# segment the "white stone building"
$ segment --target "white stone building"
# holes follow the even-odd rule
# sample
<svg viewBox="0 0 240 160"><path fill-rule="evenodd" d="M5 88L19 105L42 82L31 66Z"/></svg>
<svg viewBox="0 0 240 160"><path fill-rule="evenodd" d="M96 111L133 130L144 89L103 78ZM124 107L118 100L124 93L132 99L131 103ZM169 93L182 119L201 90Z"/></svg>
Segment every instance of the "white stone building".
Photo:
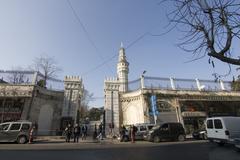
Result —
<svg viewBox="0 0 240 160"><path fill-rule="evenodd" d="M38 134L43 135L53 135L57 133L56 131L63 130L68 123L72 124L76 122L77 114L77 110L79 109L82 95L83 91L83 86L81 77L75 76L66 76L64 80L65 81L53 79L48 81L48 86L44 87L39 86L40 81L43 76L40 73L32 71L0 71L0 75L1 79L0 84L0 122L23 120L28 120L38 124ZM16 80L17 78L17 83L12 80ZM21 80L18 80L20 76Z"/></svg>
<svg viewBox="0 0 240 160"><path fill-rule="evenodd" d="M62 116L65 117L72 117L73 120L76 121L77 113L77 112L79 109L81 102L81 97L83 93L82 94L83 90L82 78L81 80L79 76L65 76L64 83L64 103L62 112Z"/></svg>
<svg viewBox="0 0 240 160"><path fill-rule="evenodd" d="M143 75L138 79L134 81L128 81L129 65L125 54L125 50L121 44L117 66L117 77L106 78L104 82L105 103L104 107L105 113L106 134L118 134L120 125L128 125L140 123L153 123L160 124L164 122L179 122L183 124L187 133L191 133L193 130L201 128L206 117L217 115L227 115L240 116L240 93L231 90L231 82L215 81L211 80L189 79L166 78L154 77L146 77ZM156 97L155 102L156 109L158 113L154 117L151 99L153 95ZM132 85L137 85L133 90Z"/></svg>

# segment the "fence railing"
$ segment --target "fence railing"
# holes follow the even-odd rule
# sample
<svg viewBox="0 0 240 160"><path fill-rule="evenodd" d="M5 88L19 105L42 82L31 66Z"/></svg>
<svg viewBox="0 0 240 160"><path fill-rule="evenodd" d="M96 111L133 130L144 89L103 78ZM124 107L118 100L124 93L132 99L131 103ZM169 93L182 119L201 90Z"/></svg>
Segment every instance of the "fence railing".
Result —
<svg viewBox="0 0 240 160"><path fill-rule="evenodd" d="M7 71L0 70L0 82L3 83L13 84L24 85L34 85L38 84L39 81L44 79L44 77L40 72L32 71L13 70L5 70ZM56 79L52 78L48 78L47 81L46 85L47 89L54 90L64 90L64 84L63 80Z"/></svg>
<svg viewBox="0 0 240 160"><path fill-rule="evenodd" d="M229 81L220 81L222 80L217 81L211 80L191 79L170 78L154 77L142 77L142 78L132 81L131 80L128 84L128 90L131 91L137 90L141 88L149 89L153 89L172 90L179 90L206 91L231 91L231 82Z"/></svg>

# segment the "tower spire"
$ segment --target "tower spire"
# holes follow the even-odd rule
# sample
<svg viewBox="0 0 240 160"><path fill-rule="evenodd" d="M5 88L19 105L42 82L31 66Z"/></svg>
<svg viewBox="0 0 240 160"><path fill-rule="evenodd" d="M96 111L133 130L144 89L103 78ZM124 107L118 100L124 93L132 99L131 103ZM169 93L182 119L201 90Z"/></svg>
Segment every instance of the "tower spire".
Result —
<svg viewBox="0 0 240 160"><path fill-rule="evenodd" d="M123 48L123 42L121 42L120 47L121 48Z"/></svg>
<svg viewBox="0 0 240 160"><path fill-rule="evenodd" d="M127 61L125 53L125 49L123 48L123 44L121 41L121 48L119 50L119 58L118 62L117 67L118 80L122 83L120 87L120 91L123 92L127 92L128 90L128 79L129 67L128 69L129 63Z"/></svg>

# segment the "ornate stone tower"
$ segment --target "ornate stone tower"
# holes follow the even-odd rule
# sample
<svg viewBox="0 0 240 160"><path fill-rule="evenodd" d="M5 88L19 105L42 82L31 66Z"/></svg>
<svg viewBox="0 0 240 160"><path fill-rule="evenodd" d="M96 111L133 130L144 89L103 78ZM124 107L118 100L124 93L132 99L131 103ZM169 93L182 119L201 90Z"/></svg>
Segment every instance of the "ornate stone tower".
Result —
<svg viewBox="0 0 240 160"><path fill-rule="evenodd" d="M106 134L118 134L119 132L119 128L122 122L122 114L120 103L120 94L128 91L128 74L129 70L128 68L129 64L126 59L125 52L125 48L124 50L122 43L119 52L119 57L117 67L117 75L116 79L115 77L106 78L104 82L105 103L104 107L106 116L105 115L106 127Z"/></svg>
<svg viewBox="0 0 240 160"><path fill-rule="evenodd" d="M79 76L66 76L64 80L64 104L62 114L63 118L64 117L72 118L72 120L76 121L77 111L78 110L80 106L81 98L83 91L82 78L81 80Z"/></svg>
<svg viewBox="0 0 240 160"><path fill-rule="evenodd" d="M119 57L117 67L117 76L118 80L121 84L119 90L121 92L127 92L128 90L128 78L129 68L129 64L126 59L125 50L123 47L123 45L121 42L121 47L119 51Z"/></svg>

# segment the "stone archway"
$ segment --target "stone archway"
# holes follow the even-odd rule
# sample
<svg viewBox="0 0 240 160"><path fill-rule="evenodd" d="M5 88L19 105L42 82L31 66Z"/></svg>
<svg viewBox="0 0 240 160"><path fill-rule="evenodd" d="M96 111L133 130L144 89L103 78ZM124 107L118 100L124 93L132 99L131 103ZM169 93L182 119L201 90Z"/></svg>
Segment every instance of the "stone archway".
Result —
<svg viewBox="0 0 240 160"><path fill-rule="evenodd" d="M51 105L46 104L41 107L39 116L38 121L38 134L41 135L50 135L51 133L51 128L53 116L53 109Z"/></svg>

